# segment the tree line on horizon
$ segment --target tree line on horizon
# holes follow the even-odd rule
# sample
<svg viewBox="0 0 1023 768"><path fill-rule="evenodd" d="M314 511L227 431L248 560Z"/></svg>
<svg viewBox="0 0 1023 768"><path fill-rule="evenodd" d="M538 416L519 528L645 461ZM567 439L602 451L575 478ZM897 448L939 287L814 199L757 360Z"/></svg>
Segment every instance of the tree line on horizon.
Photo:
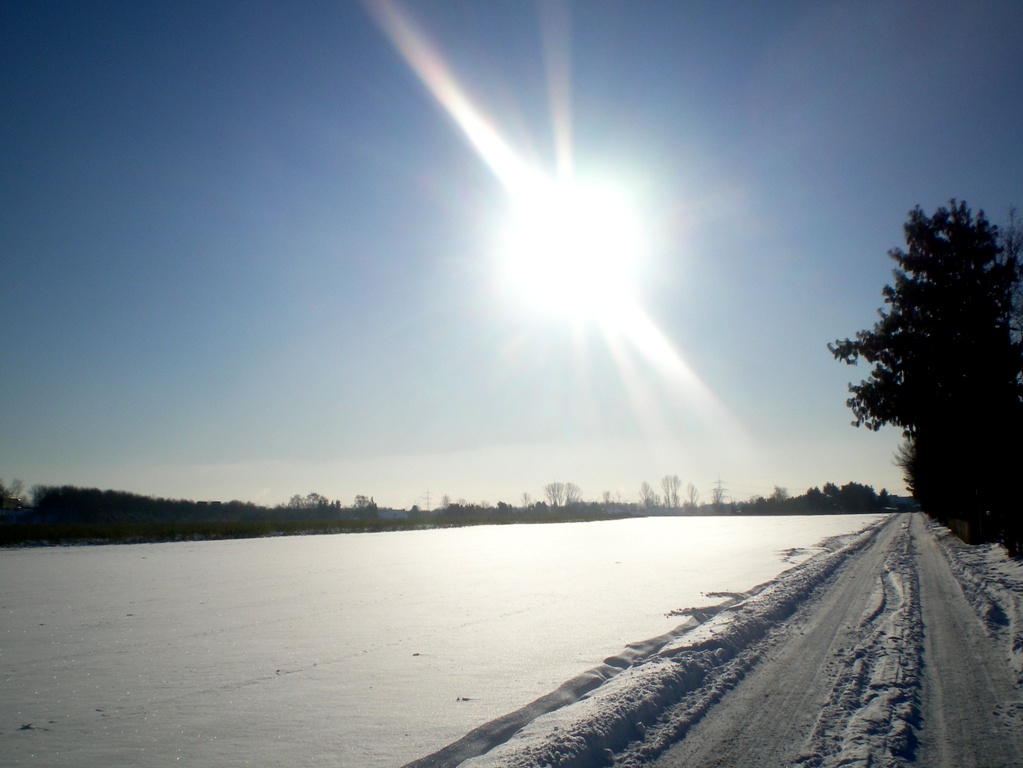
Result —
<svg viewBox="0 0 1023 768"><path fill-rule="evenodd" d="M162 498L125 491L78 487L73 485L32 487L32 505L25 505L20 498L13 497L0 480L0 492L3 496L5 508L23 509L19 519L26 522L66 524L96 524L130 522L280 521L314 519L360 519L377 517L377 503L370 497L358 495L351 506L343 506L339 500L330 500L319 494L295 495L286 503L270 506L235 500L225 502Z"/></svg>
<svg viewBox="0 0 1023 768"><path fill-rule="evenodd" d="M242 501L217 502L159 498L130 492L65 486L36 486L33 490L34 506L25 508L19 518L22 522L56 524L102 524L175 522L182 523L249 521L362 520L378 518L381 511L372 497L358 495L348 507L317 493L293 496L288 502L270 507ZM519 504L454 501L445 496L438 510L426 511L414 506L406 515L415 518L437 517L446 519L495 517L516 514L543 516L553 512L584 516L639 514L737 514L741 515L828 514L886 511L893 508L894 500L884 488L879 494L870 486L852 482L840 487L832 483L809 489L801 496L790 496L784 488L777 487L770 497L757 496L742 502L714 499L704 504L697 503L692 491L686 503L673 496L664 503L660 496L647 497L639 502L624 502L605 492L601 501L584 501L580 492L552 492L546 499L534 500L527 492Z"/></svg>
<svg viewBox="0 0 1023 768"><path fill-rule="evenodd" d="M744 501L728 500L721 492L720 484L716 486L709 501L701 503L693 485L689 483L685 499L677 494L660 495L645 481L640 488L639 502L625 501L605 490L600 500L584 501L580 493L567 495L549 491L551 485L545 486L545 499L534 500L527 492L518 507L499 501L495 507L486 503L474 504L461 499L457 503L444 498L438 514L470 515L511 513L521 511L543 512L559 509L605 513L680 515L806 515L839 514L903 511L914 506L882 489L879 493L869 485L851 482L841 486L829 482L820 487L811 487L803 495L791 496L785 488L776 485L771 496L756 495ZM677 491L677 476L667 476L664 480Z"/></svg>
<svg viewBox="0 0 1023 768"><path fill-rule="evenodd" d="M903 228L906 246L887 253L896 264L893 283L882 288L883 306L873 327L826 345L834 358L853 366L864 360L871 368L866 379L849 385L853 425L876 431L889 425L901 429L903 441L895 459L915 500L924 511L971 543L1000 540L1011 557L1023 556L1023 522L1015 480L1023 459L1023 286L1023 227L1012 211L1004 228L991 224L981 210L975 215L965 203L954 200L929 216L916 206ZM296 519L327 516L374 516L380 512L372 498L360 497L349 507L312 493L273 508L237 501L222 503L154 499L129 493L65 487L34 489L35 514L96 519L146 519L170 515L188 519ZM440 513L455 517L481 512L560 510L694 511L698 498L691 484L684 498L677 475L662 478L662 495L645 481L640 488L640 502L626 505L606 494L601 501L584 502L579 487L571 483L552 483L544 488L545 499L534 501L524 493L522 505L446 503ZM790 499L784 492L725 505L719 482L710 502L697 508L710 513L784 514L786 510L815 513L885 509L892 497L852 483L840 488L831 484ZM21 483L16 480L10 488L0 485L2 507L20 506ZM425 514L414 506L412 516Z"/></svg>

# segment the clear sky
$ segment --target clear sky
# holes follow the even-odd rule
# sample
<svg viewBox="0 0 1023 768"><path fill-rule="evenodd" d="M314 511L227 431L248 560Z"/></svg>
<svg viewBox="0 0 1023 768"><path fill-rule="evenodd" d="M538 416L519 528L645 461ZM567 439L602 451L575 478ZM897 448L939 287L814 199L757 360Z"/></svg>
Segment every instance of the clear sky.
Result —
<svg viewBox="0 0 1023 768"><path fill-rule="evenodd" d="M1023 4L1016 2L419 2L2 2L0 9L0 478L114 488L170 497L275 502L314 491L349 504L357 493L399 508L450 497L511 503L555 480L575 482L591 500L606 490L635 500L640 483L676 473L707 497L719 478L732 498L853 481L904 492L892 455L900 435L851 428L845 386L868 372L834 362L825 344L873 324L908 210L963 199L998 223L1023 199Z"/></svg>

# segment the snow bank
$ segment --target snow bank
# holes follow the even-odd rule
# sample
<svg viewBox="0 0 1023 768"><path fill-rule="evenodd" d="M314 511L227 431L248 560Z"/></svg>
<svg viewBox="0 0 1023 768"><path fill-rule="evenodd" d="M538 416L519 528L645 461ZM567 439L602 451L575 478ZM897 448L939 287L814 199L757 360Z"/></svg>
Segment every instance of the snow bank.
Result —
<svg viewBox="0 0 1023 768"><path fill-rule="evenodd" d="M548 708L547 703L518 712L515 724L500 719L486 724L446 750L412 763L417 768L462 764L465 768L539 768L543 766L590 766L610 761L614 752L641 737L649 750L680 738L723 694L732 688L755 662L758 651L750 647L786 618L853 553L859 551L876 535L880 522L859 534L832 541L836 549L809 560L745 594L734 597L731 604L706 610L689 609L690 619L673 632L631 648L627 655L614 657L559 690L558 708ZM670 722L658 724L660 714L686 696L686 712L674 712ZM494 746L485 754L460 761L474 748ZM634 758L640 764L644 756Z"/></svg>

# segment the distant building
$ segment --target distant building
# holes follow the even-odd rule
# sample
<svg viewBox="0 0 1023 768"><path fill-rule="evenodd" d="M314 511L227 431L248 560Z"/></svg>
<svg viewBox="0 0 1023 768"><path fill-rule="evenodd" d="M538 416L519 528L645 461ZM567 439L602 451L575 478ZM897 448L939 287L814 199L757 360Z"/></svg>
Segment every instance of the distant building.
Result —
<svg viewBox="0 0 1023 768"><path fill-rule="evenodd" d="M892 511L902 512L919 511L919 505L916 499L911 496L900 496L889 494L888 498L890 505L889 509Z"/></svg>
<svg viewBox="0 0 1023 768"><path fill-rule="evenodd" d="M23 523L32 521L35 510L30 508L12 508L0 508L0 524L12 524Z"/></svg>

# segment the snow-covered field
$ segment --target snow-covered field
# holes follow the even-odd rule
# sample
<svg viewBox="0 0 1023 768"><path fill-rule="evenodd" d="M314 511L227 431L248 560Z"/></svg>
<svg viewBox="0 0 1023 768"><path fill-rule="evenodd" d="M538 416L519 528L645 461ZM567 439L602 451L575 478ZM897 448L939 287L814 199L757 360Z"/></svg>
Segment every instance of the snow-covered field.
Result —
<svg viewBox="0 0 1023 768"><path fill-rule="evenodd" d="M810 583L831 566L821 542L861 530L879 516L768 518L651 518L579 524L487 527L413 532L166 544L0 551L0 754L6 764L97 766L174 765L397 766L432 753L477 728L534 701L596 669L623 691L622 666L657 649L667 656L687 635L640 643L693 624L801 562ZM800 594L767 587L783 614ZM563 711L574 717L601 697L591 696ZM724 614L697 631L723 624ZM685 608L712 608L692 616Z"/></svg>

